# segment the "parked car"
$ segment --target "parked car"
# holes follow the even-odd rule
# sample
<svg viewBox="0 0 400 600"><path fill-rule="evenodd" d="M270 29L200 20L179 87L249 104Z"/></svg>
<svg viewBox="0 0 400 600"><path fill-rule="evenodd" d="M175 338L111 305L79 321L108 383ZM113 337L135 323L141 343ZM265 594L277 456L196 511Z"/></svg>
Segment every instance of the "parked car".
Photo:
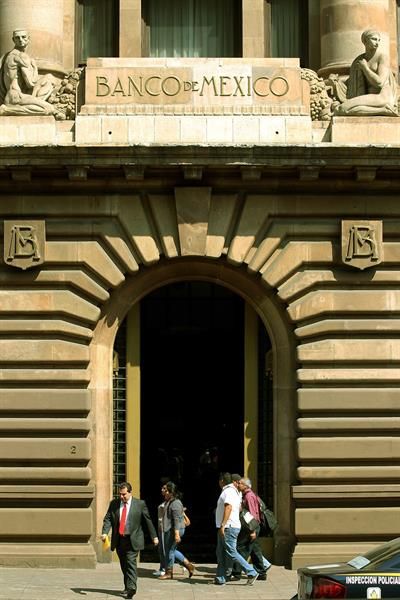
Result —
<svg viewBox="0 0 400 600"><path fill-rule="evenodd" d="M356 599L360 600L385 599L395 599L400 600L400 537L383 544L364 554L355 557L346 563L329 564L309 566L298 569L298 594L291 600L330 599Z"/></svg>

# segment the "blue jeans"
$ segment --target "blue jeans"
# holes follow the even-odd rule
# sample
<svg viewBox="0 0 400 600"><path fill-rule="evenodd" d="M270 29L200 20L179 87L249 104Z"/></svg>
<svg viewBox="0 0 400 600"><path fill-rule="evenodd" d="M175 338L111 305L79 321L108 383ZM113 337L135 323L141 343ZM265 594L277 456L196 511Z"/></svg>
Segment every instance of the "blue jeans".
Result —
<svg viewBox="0 0 400 600"><path fill-rule="evenodd" d="M186 560L185 556L176 548L174 554L174 560L180 564L183 565L185 560Z"/></svg>
<svg viewBox="0 0 400 600"><path fill-rule="evenodd" d="M163 569L172 571L175 559L183 564L185 557L181 552L177 550L177 543L175 540L175 531L172 529L168 530L170 531L164 532L162 541L163 545L161 557L161 564ZM179 532L180 536L183 537L185 529L181 529Z"/></svg>
<svg viewBox="0 0 400 600"><path fill-rule="evenodd" d="M218 531L217 536L217 549L216 547L217 563L216 580L220 583L225 583L227 571L231 570L233 562L238 562L247 575L254 577L257 573L253 567L241 556L237 550L237 539L240 532L240 528L226 527L224 531L224 536L222 537Z"/></svg>

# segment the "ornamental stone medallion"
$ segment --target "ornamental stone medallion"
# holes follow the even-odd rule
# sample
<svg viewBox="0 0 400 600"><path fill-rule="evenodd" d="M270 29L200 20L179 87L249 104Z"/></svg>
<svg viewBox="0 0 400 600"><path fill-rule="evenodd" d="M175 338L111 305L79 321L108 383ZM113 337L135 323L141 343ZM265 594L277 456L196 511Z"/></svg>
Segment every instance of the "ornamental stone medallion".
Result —
<svg viewBox="0 0 400 600"><path fill-rule="evenodd" d="M45 221L4 221L4 260L7 265L25 270L39 265L45 262Z"/></svg>
<svg viewBox="0 0 400 600"><path fill-rule="evenodd" d="M362 270L367 268L376 266L383 261L383 232L382 221L360 221L344 220L342 223L342 259L343 263L352 267Z"/></svg>

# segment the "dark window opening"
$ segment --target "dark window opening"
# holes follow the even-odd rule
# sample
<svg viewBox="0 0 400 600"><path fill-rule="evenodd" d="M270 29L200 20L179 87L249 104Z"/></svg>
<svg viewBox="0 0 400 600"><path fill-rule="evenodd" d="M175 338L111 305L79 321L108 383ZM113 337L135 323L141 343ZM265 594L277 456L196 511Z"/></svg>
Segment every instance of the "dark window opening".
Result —
<svg viewBox="0 0 400 600"><path fill-rule="evenodd" d="M146 0L142 5L142 13L145 25L145 54L155 57L242 57L242 1L233 0Z"/></svg>
<svg viewBox="0 0 400 600"><path fill-rule="evenodd" d="M95 57L114 57L118 56L118 42L119 4L119 0L77 0L76 9L76 62L78 65L85 64L88 58Z"/></svg>
<svg viewBox="0 0 400 600"><path fill-rule="evenodd" d="M271 56L282 58L300 58L301 67L308 66L308 19L309 13L308 4L308 0L271 0Z"/></svg>

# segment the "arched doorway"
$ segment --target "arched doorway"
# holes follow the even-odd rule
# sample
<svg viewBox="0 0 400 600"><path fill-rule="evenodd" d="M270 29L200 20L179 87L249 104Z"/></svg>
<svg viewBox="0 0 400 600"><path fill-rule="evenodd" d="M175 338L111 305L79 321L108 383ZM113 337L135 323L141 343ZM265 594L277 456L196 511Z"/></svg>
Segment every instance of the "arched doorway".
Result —
<svg viewBox="0 0 400 600"><path fill-rule="evenodd" d="M140 337L136 328L121 326L116 338L113 369L117 375L114 379L114 485L127 478L125 431L134 429L127 419L123 404L127 387L124 374L126 348L136 344L141 347L135 351L140 355L140 437L140 496L145 498L155 522L162 483L171 480L178 485L191 516L192 526L184 541L193 560L211 562L215 553L215 529L213 513L219 492L218 475L224 471L252 476L254 487L269 505L273 507L273 401L270 366L271 342L259 318L240 296L223 286L205 281L184 281L160 287L146 296L134 310L140 312ZM150 551L148 559L155 559ZM128 344L127 336L134 337Z"/></svg>
<svg viewBox="0 0 400 600"><path fill-rule="evenodd" d="M192 526L184 541L192 558L198 562L214 560L214 535L213 512L218 494L218 475L220 471L243 473L244 418L244 301L231 291L219 285L202 281L185 281L158 288L140 302L141 325L141 492L153 508L160 502L160 485L162 481L171 480L178 484L192 518Z"/></svg>
<svg viewBox="0 0 400 600"><path fill-rule="evenodd" d="M273 421L274 433L272 443L274 470L274 478L269 480L270 494L281 525L279 535L275 542L275 562L279 564L289 564L293 543L293 514L291 498L291 485L295 479L295 429L294 425L295 409L294 399L295 377L294 345L284 311L274 298L258 280L241 270L226 264L218 264L199 259L154 266L146 272L138 274L119 290L118 298L114 298L107 308L107 313L96 337L93 358L101 385L96 392L96 419L97 431L104 432L112 426L111 406L107 406L105 359L109 348L108 360L111 365L112 342L123 319L130 310L129 316L134 315L131 324L138 334L141 325L137 310L141 303L156 290L173 283L193 281L217 284L229 291L244 305L245 321L250 311L253 315L253 325L268 333L272 350L273 362L269 361L269 372L274 374L272 394L274 409ZM140 428L140 410L137 405L140 393L137 383L140 378L136 377L136 389L130 391L131 419L128 412L128 422L135 425L127 439L127 464L127 472L133 481L136 495L141 493L139 484L140 463L133 458L139 456ZM265 467L268 457L265 453L265 443L252 433L259 424L265 425L265 415L247 416L241 422L244 429L244 456L252 454L254 464L244 464L244 472L254 478L254 469L258 464L266 482ZM109 472L111 481L113 466L111 445L108 465L106 452L107 447L96 445L96 456L102 460L105 470L99 473L100 461L94 463L95 471L100 475L99 482L106 484L105 473ZM105 488L98 486L98 507L105 505L112 492L110 484L108 495L103 493ZM248 335L244 326L245 345L255 336ZM131 364L129 368L140 369L140 359L136 357L137 363ZM254 381L245 381L244 386L254 387ZM259 363L265 371L265 351L263 359ZM96 517L99 523L102 512L101 507ZM111 397L111 386L108 397Z"/></svg>

